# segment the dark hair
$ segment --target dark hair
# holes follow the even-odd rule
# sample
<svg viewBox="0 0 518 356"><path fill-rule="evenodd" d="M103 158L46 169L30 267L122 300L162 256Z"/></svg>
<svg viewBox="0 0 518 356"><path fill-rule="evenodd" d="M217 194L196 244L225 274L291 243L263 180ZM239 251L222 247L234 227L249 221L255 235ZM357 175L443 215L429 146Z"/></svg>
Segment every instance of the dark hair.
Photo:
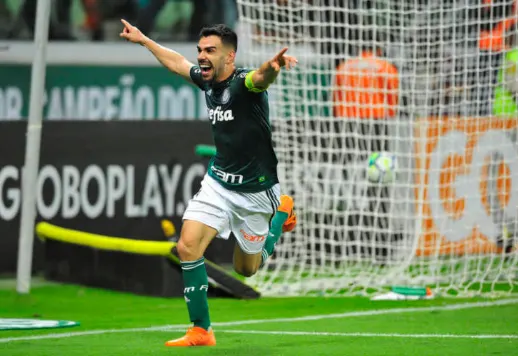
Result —
<svg viewBox="0 0 518 356"><path fill-rule="evenodd" d="M234 51L237 51L238 44L238 40L237 35L232 29L227 26L223 24L215 24L217 25L206 26L202 28L199 34L199 37L207 37L213 35L219 37L224 45L229 45L233 47Z"/></svg>

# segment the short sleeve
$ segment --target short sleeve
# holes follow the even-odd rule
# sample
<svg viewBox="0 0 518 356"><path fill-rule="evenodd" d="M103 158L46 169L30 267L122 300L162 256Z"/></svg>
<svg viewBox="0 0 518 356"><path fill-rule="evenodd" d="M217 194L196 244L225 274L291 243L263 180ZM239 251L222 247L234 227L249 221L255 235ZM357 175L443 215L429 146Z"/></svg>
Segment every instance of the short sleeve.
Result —
<svg viewBox="0 0 518 356"><path fill-rule="evenodd" d="M191 79L193 82L195 84L201 89L205 91L206 89L206 85L202 77L201 70L199 66L193 65L190 70L190 75Z"/></svg>
<svg viewBox="0 0 518 356"><path fill-rule="evenodd" d="M259 93L263 92L267 90L266 88L264 89L257 88L255 87L252 79L252 76L256 70L244 69L238 74L236 82L242 87L246 89L246 91L253 93Z"/></svg>
<svg viewBox="0 0 518 356"><path fill-rule="evenodd" d="M235 83L241 87L246 87L246 85L245 83L247 75L250 71L251 70L246 69L242 69L237 75L234 81L235 81Z"/></svg>

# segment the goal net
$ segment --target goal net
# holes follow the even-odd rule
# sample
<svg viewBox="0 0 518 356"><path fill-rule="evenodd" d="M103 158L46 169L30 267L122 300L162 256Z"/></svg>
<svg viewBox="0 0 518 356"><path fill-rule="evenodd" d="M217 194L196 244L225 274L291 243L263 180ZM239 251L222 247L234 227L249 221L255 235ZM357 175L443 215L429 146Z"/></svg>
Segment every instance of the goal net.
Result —
<svg viewBox="0 0 518 356"><path fill-rule="evenodd" d="M418 0L238 0L240 45L238 62L254 68L286 46L300 62L294 70L282 72L276 83L269 89L271 116L283 192L294 196L298 217L297 231L284 235L269 263L251 281L264 295L371 295L393 286L429 286L438 294L459 296L508 294L517 292L518 255L515 248L518 234L518 162L516 94L518 90L516 71L518 41L513 40L515 15L513 1L457 0L444 1ZM396 178L385 184L366 179L369 155L384 151L394 154Z"/></svg>

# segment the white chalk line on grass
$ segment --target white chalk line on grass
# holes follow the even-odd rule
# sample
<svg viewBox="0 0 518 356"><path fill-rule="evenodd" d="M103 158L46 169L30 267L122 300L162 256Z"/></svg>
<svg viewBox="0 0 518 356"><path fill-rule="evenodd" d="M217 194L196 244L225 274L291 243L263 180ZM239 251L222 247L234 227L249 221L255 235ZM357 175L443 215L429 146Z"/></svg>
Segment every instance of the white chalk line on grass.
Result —
<svg viewBox="0 0 518 356"><path fill-rule="evenodd" d="M95 330L75 332L54 333L42 335L38 335L22 337L14 337L0 338L0 343L7 343L17 341L29 341L34 340L55 339L66 338L80 336L98 335L116 333L146 332L158 331L162 331L181 330L185 331L185 327L180 330L180 325L173 326L165 326L142 328L113 329Z"/></svg>
<svg viewBox="0 0 518 356"><path fill-rule="evenodd" d="M477 302L447 305L443 306L422 307L402 308L385 309L375 310L370 310L332 314L312 315L300 317L268 319L243 320L239 321L213 323L214 326L229 326L244 325L268 323L292 322L305 321L311 321L327 319L348 318L366 316L371 316L392 314L413 313L418 312L441 311L460 310L464 309L490 307L495 306L518 304L518 299L508 299L486 302Z"/></svg>
<svg viewBox="0 0 518 356"><path fill-rule="evenodd" d="M214 327L272 323L292 322L322 320L327 319L348 318L366 316L373 316L391 314L413 313L417 312L446 311L507 305L518 304L518 299L514 298L487 302L478 302L427 307L397 308L390 309L370 310L332 314L312 315L300 317L284 318L260 319L213 323ZM78 336L99 335L113 333L147 332L160 331L184 331L189 325L168 325L138 328L112 329L96 330L73 332L54 333L42 335L0 338L0 343L6 343L18 341L23 341L66 338ZM346 335L350 337L365 335L396 335L403 335L400 337L409 337L408 334L392 334L344 333L341 337ZM244 331L217 329L218 332L239 332L246 333ZM257 331L254 333L277 333L279 332ZM286 331L286 336L290 333L299 333ZM322 335L331 333L316 333ZM493 335L502 338L501 335ZM418 335L427 335L425 334L415 334Z"/></svg>
<svg viewBox="0 0 518 356"><path fill-rule="evenodd" d="M273 331L251 330L222 330L218 329L215 333L226 333L247 334L270 335L308 336L324 336L347 337L371 337L378 338L376 337L398 338L444 338L467 339L518 339L518 335L514 335L512 334L508 335L488 334L484 335L454 334L412 334L390 333L374 333L354 332L350 333L334 332L315 332L293 331Z"/></svg>

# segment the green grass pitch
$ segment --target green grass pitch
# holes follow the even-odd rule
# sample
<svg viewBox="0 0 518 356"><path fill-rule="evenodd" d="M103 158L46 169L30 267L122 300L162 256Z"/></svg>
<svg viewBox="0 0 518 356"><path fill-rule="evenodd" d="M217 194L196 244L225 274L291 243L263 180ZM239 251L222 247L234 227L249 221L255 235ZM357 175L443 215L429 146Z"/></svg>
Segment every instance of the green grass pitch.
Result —
<svg viewBox="0 0 518 356"><path fill-rule="evenodd" d="M163 341L182 335L188 322L188 315L182 298L171 299L146 297L70 285L44 284L35 286L29 296L16 295L12 286L0 287L0 318L36 318L79 321L82 325L71 328L46 330L0 331L0 355L12 356L97 355L125 356L132 355L244 355L248 356L363 355L427 355L434 356L518 355L518 299L460 299L396 302L374 302L364 298L266 298L250 301L226 299L213 299L209 301L218 345L211 348L166 348Z"/></svg>

